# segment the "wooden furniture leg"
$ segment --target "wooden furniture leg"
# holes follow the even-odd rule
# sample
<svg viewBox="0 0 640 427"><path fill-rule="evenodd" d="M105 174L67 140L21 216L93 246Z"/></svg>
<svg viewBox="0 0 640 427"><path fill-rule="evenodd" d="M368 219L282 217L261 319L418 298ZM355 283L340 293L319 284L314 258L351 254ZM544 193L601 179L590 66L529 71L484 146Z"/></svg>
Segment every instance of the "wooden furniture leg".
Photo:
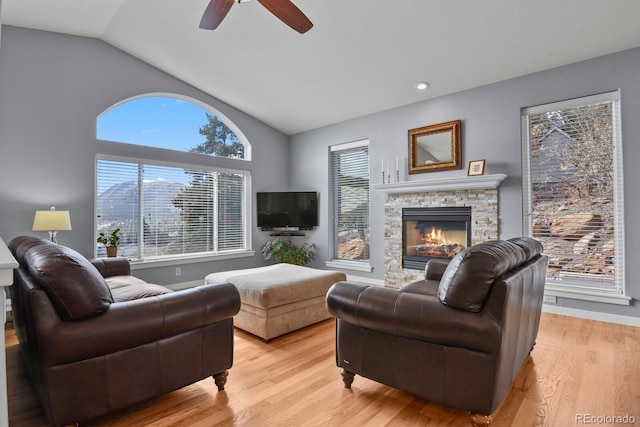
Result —
<svg viewBox="0 0 640 427"><path fill-rule="evenodd" d="M223 372L213 375L214 381L219 391L225 390L224 389L224 387L227 381L227 379L229 372L228 370L223 371Z"/></svg>
<svg viewBox="0 0 640 427"><path fill-rule="evenodd" d="M355 374L344 369L341 372L341 376L342 376L345 388L351 388L351 384L352 384L354 380Z"/></svg>

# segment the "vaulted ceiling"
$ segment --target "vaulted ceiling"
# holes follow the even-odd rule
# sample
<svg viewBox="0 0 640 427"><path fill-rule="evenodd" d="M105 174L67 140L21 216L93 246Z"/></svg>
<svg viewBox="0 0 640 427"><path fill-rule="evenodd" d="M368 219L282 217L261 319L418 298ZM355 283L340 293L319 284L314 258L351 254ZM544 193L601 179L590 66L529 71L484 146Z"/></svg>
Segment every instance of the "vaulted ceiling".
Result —
<svg viewBox="0 0 640 427"><path fill-rule="evenodd" d="M640 46L640 1L633 0L291 0L313 21L314 27L305 34L299 34L281 22L256 1L234 4L223 23L213 32L197 28L209 0L3 0L2 24L98 38L224 101L287 134L293 134L377 112L554 67ZM414 85L420 81L430 82L430 89L418 92Z"/></svg>

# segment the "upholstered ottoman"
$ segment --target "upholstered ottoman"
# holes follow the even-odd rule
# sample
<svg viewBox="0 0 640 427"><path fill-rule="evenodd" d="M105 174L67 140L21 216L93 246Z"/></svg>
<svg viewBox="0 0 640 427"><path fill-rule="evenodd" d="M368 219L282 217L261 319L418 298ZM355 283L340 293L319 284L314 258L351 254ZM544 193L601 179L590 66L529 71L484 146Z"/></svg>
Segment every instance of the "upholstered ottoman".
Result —
<svg viewBox="0 0 640 427"><path fill-rule="evenodd" d="M328 290L335 282L347 280L344 273L322 270L288 264L276 264L271 266L214 273L206 276L205 283L230 282L238 288L241 298L241 310L234 318L234 326L267 340L310 325L332 317L326 310L325 299Z"/></svg>

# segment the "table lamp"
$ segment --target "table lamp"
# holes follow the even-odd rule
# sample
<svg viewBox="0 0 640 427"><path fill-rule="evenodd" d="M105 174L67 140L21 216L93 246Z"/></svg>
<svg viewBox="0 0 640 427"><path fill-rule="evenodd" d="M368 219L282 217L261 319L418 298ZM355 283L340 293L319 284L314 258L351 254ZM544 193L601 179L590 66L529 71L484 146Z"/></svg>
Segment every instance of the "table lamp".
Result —
<svg viewBox="0 0 640 427"><path fill-rule="evenodd" d="M63 231L72 230L70 219L69 211L56 211L54 206L49 209L51 210L38 210L35 215L32 230L35 231L48 231L52 242L57 243L56 238L57 231Z"/></svg>

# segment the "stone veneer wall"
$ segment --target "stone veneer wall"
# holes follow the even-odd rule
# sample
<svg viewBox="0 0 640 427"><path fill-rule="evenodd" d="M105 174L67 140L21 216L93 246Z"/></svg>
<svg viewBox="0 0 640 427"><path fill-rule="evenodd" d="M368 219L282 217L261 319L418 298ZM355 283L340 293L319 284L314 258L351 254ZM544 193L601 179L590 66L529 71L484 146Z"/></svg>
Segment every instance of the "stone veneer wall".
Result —
<svg viewBox="0 0 640 427"><path fill-rule="evenodd" d="M498 238L498 196L497 189L482 189L480 190L465 190L439 191L420 193L391 193L386 195L384 232L385 240L385 287L399 288L399 287L410 282L424 278L423 271L402 268L402 209L410 207L456 207L471 206L471 238L472 244Z"/></svg>

